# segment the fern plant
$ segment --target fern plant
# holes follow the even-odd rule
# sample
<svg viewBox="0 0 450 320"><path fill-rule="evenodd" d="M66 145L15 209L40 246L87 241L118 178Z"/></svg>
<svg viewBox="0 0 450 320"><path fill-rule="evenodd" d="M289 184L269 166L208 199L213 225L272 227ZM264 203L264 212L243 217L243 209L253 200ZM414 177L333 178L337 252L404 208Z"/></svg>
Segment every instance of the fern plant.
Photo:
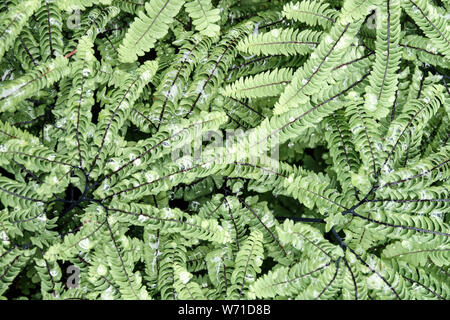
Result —
<svg viewBox="0 0 450 320"><path fill-rule="evenodd" d="M450 205L450 142L449 108L450 32L447 1L403 0L287 1L185 0L69 0L7 0L0 2L0 239L0 297L8 299L450 299ZM228 132L244 133L237 139L218 144ZM279 157L268 156L277 149Z"/></svg>

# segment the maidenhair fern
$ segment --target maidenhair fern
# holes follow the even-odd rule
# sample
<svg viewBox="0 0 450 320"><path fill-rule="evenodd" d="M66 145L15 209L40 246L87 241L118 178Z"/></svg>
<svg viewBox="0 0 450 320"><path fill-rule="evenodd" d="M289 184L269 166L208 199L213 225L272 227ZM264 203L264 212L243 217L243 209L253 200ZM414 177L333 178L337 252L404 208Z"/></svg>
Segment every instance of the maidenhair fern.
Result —
<svg viewBox="0 0 450 320"><path fill-rule="evenodd" d="M0 1L0 297L6 299L450 299L450 158L450 92L449 88L450 46L449 1L414 0L276 1L213 0L54 0Z"/></svg>

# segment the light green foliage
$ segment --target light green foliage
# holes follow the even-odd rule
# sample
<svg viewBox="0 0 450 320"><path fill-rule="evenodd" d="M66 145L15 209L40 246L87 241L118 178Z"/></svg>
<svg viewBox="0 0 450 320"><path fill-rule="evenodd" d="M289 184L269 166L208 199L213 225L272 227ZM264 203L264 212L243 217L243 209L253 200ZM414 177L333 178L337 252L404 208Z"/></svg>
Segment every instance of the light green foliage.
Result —
<svg viewBox="0 0 450 320"><path fill-rule="evenodd" d="M314 48L318 45L322 32L311 30L305 30L301 31L289 28L290 29L274 29L269 32L258 34L253 34L240 42L237 47L239 51L246 53L260 55L279 54L288 55L306 54L312 52Z"/></svg>
<svg viewBox="0 0 450 320"><path fill-rule="evenodd" d="M417 24L429 39L437 51L445 55L447 59L450 59L450 30L448 27L448 12L444 9L435 7L433 4L428 1L422 0L412 1L414 0L402 0L403 7L407 13Z"/></svg>
<svg viewBox="0 0 450 320"><path fill-rule="evenodd" d="M434 299L450 299L450 123L450 46L449 1L403 0L335 0L271 1L269 9L266 1L158 0L26 0L0 0L0 299ZM75 270L80 277L71 283L66 276Z"/></svg>
<svg viewBox="0 0 450 320"><path fill-rule="evenodd" d="M22 1L19 5L15 6L6 12L2 12L1 18L0 49L0 58L2 58L5 53L13 43L15 39L19 34L24 26L31 15L35 12L39 5L39 0Z"/></svg>
<svg viewBox="0 0 450 320"><path fill-rule="evenodd" d="M252 76L238 79L236 82L231 85L226 86L223 90L222 94L226 96L231 96L235 98L253 98L277 96L283 91L286 84L289 83L292 76L292 70L288 68L283 68L279 69L274 69L273 71L269 71Z"/></svg>
<svg viewBox="0 0 450 320"><path fill-rule="evenodd" d="M61 56L64 48L62 29L62 22L63 24L61 13L56 4L52 1L46 0L44 4L39 9L35 14L37 21L37 28L42 31L39 40L40 55L43 61L46 61L50 58Z"/></svg>
<svg viewBox="0 0 450 320"><path fill-rule="evenodd" d="M311 26L319 25L325 28L329 28L332 24L336 22L336 18L338 15L338 11L330 8L328 3L320 1L314 1L306 0L304 1L287 3L283 8L283 16L291 20L303 22Z"/></svg>
<svg viewBox="0 0 450 320"><path fill-rule="evenodd" d="M386 117L390 110L392 110L395 100L395 93L397 89L398 76L397 73L401 56L401 50L399 43L401 35L400 19L401 11L400 0L388 0L385 6L380 6L376 13L376 27L379 31L377 33L375 60L371 74L369 78L370 86L366 87L365 103L364 107L368 115L372 116L376 119Z"/></svg>
<svg viewBox="0 0 450 320"><path fill-rule="evenodd" d="M119 53L119 58L121 62L133 62L137 60L138 56L142 56L152 48L154 47L156 41L167 34L170 24L174 21L174 17L178 12L184 3L184 0L155 0L145 3L145 11L139 11L137 17L131 25L124 38L122 43L118 49Z"/></svg>
<svg viewBox="0 0 450 320"><path fill-rule="evenodd" d="M199 33L206 36L215 36L219 35L220 30L220 26L216 24L220 19L220 9L212 9L212 5L210 0L195 0L185 3L186 10L189 14L193 21L192 22L197 30L201 32Z"/></svg>

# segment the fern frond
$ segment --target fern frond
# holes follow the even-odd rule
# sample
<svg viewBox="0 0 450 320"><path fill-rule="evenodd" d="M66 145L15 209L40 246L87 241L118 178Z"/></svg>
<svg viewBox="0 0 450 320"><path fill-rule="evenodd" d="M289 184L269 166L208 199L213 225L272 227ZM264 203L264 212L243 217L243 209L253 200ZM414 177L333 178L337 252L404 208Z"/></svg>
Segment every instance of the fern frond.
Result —
<svg viewBox="0 0 450 320"><path fill-rule="evenodd" d="M13 44L16 38L20 33L22 29L25 25L30 16L38 9L40 2L39 0L29 0L21 3L9 9L5 17L2 18L2 22L0 26L0 61L5 53Z"/></svg>
<svg viewBox="0 0 450 320"><path fill-rule="evenodd" d="M68 60L67 58L61 56L42 64L41 64L21 77L16 79L3 82L0 86L0 111L14 111L16 108L18 103L34 95L36 91L49 87L54 83L69 73L69 68L67 68Z"/></svg>
<svg viewBox="0 0 450 320"><path fill-rule="evenodd" d="M329 4L321 1L314 1L307 0L295 3L291 2L283 6L283 16L288 19L292 19L295 21L299 21L307 24L311 26L319 25L327 29L333 25L336 21L338 14L336 10L329 8Z"/></svg>
<svg viewBox="0 0 450 320"><path fill-rule="evenodd" d="M437 51L445 55L447 59L450 59L450 35L449 24L446 17L444 16L444 12L440 11L432 4L423 0L402 0L402 5L407 13L417 24L431 41Z"/></svg>
<svg viewBox="0 0 450 320"><path fill-rule="evenodd" d="M404 261L415 266L424 266L431 260L435 265L440 266L448 265L450 256L449 254L450 248L448 244L441 244L438 242L417 243L413 241L404 240L395 242L387 246L383 251L383 257L392 260L392 259Z"/></svg>
<svg viewBox="0 0 450 320"><path fill-rule="evenodd" d="M231 298L239 299L243 298L246 290L255 280L256 276L261 270L262 258L264 250L262 244L263 235L260 231L254 230L244 243L236 256L235 264L235 268L231 276L231 284L226 295Z"/></svg>
<svg viewBox="0 0 450 320"><path fill-rule="evenodd" d="M0 266L0 294L2 294L7 290L9 286L14 280L20 272L20 271L26 264L33 252L18 252L15 250L4 256L2 254L2 260Z"/></svg>
<svg viewBox="0 0 450 320"><path fill-rule="evenodd" d="M211 0L192 0L192 1L185 3L185 8L189 15L192 19L192 22L196 29L204 36L213 37L218 35L220 31L220 26L216 24L220 19L219 12L220 14L220 9L214 9L210 1Z"/></svg>
<svg viewBox="0 0 450 320"><path fill-rule="evenodd" d="M155 0L157 1L145 2L145 11L139 11L138 16L130 26L121 45L118 48L120 62L133 62L137 60L138 56L142 56L152 48L154 47L156 41L166 35L170 26L174 20L174 16L178 13L185 1L183 0Z"/></svg>
<svg viewBox="0 0 450 320"><path fill-rule="evenodd" d="M285 85L291 81L293 70L285 67L280 69L274 69L272 72L268 71L264 73L260 73L252 77L253 76L238 79L235 83L229 85L222 90L223 95L239 99L244 98L257 98L275 96L279 95L283 90Z"/></svg>
<svg viewBox="0 0 450 320"><path fill-rule="evenodd" d="M325 37L323 37L314 53L303 66L296 71L293 77L292 82L288 85L278 101L275 105L274 113L278 115L293 109L297 105L309 102L309 97L321 89L316 83L325 80L329 73L340 61L347 48L353 40L360 22L358 23L351 23L344 26L339 20Z"/></svg>
<svg viewBox="0 0 450 320"><path fill-rule="evenodd" d="M322 32L312 30L308 30L299 31L291 28L289 29L274 29L265 33L253 34L242 40L238 43L237 48L239 51L251 54L261 55L280 54L289 56L299 54L304 55L313 51L313 50L319 43L320 39L322 36Z"/></svg>
<svg viewBox="0 0 450 320"><path fill-rule="evenodd" d="M56 0L55 2L58 7L62 10L67 11L84 10L87 8L97 4L107 5L111 5L111 0Z"/></svg>
<svg viewBox="0 0 450 320"><path fill-rule="evenodd" d="M179 265L174 265L174 278L175 276L174 288L177 292L177 298L184 300L204 300L205 298L199 285L195 282L191 280L193 275L186 270L186 269Z"/></svg>
<svg viewBox="0 0 450 320"><path fill-rule="evenodd" d="M364 107L367 113L377 119L383 118L392 110L395 98L394 93L397 90L398 76L396 72L399 66L402 51L399 45L401 34L400 18L401 12L401 5L399 0L388 0L377 12L377 18L381 21L377 21L378 26L376 43L375 60L371 74L369 77L370 86L366 86L366 94Z"/></svg>
<svg viewBox="0 0 450 320"><path fill-rule="evenodd" d="M46 62L50 59L63 55L64 45L62 31L62 22L61 24L62 16L60 10L54 2L46 0L44 5L36 12L35 16L37 20L37 26L39 30L39 44L42 61Z"/></svg>
<svg viewBox="0 0 450 320"><path fill-rule="evenodd" d="M109 151L108 149L112 147L111 142L113 136L115 136L126 120L131 111L131 107L142 91L144 86L148 83L156 72L157 68L157 61L148 61L139 68L136 73L129 74L124 81L124 87L118 88L112 93L112 98L109 104L104 108L99 116L99 122L97 126L99 134L93 137L93 141L98 147L90 167L90 171L92 171L97 162L98 158L102 158L106 156Z"/></svg>
<svg viewBox="0 0 450 320"><path fill-rule="evenodd" d="M315 260L306 259L304 262L294 264L292 267L280 267L274 270L270 271L265 275L257 279L250 287L249 297L266 298L264 299L280 296L293 296L299 293L306 288L306 287L317 275L330 267L330 262L324 262L317 264Z"/></svg>
<svg viewBox="0 0 450 320"><path fill-rule="evenodd" d="M15 56L19 58L23 63L23 68L27 71L38 65L40 61L40 54L39 45L33 34L29 28L24 28L18 37L15 43L14 48Z"/></svg>

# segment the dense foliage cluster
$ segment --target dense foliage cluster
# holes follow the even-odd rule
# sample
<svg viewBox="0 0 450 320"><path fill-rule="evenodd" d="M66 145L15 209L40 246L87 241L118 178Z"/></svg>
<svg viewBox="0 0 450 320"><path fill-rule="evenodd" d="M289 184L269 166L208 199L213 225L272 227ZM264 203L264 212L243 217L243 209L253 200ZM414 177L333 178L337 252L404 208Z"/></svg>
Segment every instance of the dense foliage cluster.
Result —
<svg viewBox="0 0 450 320"><path fill-rule="evenodd" d="M450 0L305 0L299 1L215 0L0 0L0 298L10 299L450 299L450 158L450 92L448 87L450 64ZM230 133L242 132L233 139L224 139Z"/></svg>

